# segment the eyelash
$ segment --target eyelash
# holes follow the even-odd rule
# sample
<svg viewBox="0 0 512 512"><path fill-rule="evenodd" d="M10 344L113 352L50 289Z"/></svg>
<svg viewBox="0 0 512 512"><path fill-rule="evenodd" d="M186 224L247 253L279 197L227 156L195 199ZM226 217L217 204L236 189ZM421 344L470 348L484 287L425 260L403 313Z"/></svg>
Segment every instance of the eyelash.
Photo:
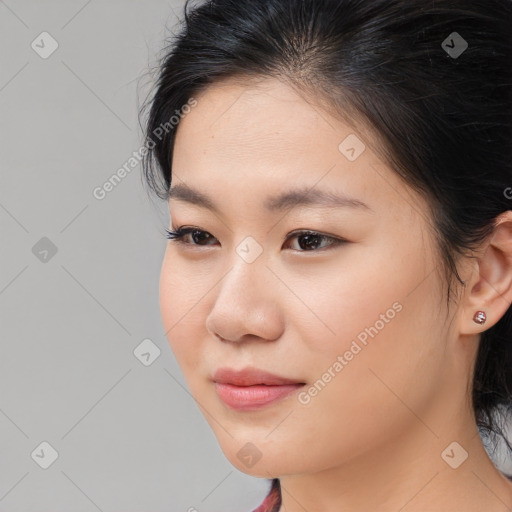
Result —
<svg viewBox="0 0 512 512"><path fill-rule="evenodd" d="M333 248L343 244L348 243L346 240L322 234L315 231L307 230L301 230L299 231L293 232L284 240L286 241L292 238L309 235L314 236L322 240L329 240L331 243L326 247L320 249L306 250L296 250L299 252L317 252ZM189 227L184 227L182 226L173 231L166 229L166 237L172 242L200 247L204 247L212 244L207 244L203 245L184 241L185 236L194 232L202 234L211 234L206 231L204 231L197 228Z"/></svg>

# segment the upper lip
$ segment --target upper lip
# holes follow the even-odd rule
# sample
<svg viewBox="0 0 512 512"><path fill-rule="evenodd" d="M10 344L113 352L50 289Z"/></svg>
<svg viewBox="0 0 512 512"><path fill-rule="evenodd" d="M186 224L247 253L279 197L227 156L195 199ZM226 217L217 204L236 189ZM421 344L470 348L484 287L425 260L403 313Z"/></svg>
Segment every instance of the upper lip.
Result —
<svg viewBox="0 0 512 512"><path fill-rule="evenodd" d="M238 386L248 386L261 384L268 385L304 384L304 382L279 376L254 367L247 367L241 370L237 370L230 368L221 368L217 370L213 376L213 381L219 383L226 384L230 384Z"/></svg>

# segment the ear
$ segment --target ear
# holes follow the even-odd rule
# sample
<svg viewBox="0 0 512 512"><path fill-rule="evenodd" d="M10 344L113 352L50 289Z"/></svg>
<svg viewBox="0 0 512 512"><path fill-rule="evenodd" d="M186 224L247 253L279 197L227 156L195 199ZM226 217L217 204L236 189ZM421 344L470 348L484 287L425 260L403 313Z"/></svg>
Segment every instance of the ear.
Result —
<svg viewBox="0 0 512 512"><path fill-rule="evenodd" d="M512 211L508 210L499 215L495 220L494 229L483 246L476 259L471 276L468 281L464 301L460 329L460 334L477 334L488 329L497 323L509 308L512 302ZM473 321L474 314L480 310L486 313L486 322L481 325Z"/></svg>

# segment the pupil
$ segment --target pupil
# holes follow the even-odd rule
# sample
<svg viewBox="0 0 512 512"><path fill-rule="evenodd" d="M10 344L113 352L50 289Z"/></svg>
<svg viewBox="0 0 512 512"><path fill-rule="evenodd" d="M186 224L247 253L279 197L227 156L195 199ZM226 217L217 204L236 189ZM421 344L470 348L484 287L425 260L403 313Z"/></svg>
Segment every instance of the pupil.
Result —
<svg viewBox="0 0 512 512"><path fill-rule="evenodd" d="M300 237L302 240L306 240L306 244L299 244L303 250L305 248L304 245L308 248L312 248L313 245L313 249L317 244L319 236L309 234L307 235L303 235ZM310 241L313 240L313 242Z"/></svg>
<svg viewBox="0 0 512 512"><path fill-rule="evenodd" d="M195 231L191 233L195 243L196 242L203 240L204 241L208 239L208 234L204 232L199 231Z"/></svg>

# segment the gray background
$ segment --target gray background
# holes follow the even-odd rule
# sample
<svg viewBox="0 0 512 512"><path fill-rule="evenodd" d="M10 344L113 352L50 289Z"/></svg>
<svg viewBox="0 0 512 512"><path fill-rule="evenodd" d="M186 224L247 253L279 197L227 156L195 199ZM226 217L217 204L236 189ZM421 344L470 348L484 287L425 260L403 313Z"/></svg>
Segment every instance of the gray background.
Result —
<svg viewBox="0 0 512 512"><path fill-rule="evenodd" d="M0 1L0 133L1 149L0 224L2 244L0 250L0 510L5 512L188 511L191 506L200 512L251 511L264 499L269 482L242 474L225 459L209 426L186 389L182 375L165 338L158 305L158 279L165 246L163 228L169 225L166 204L149 198L141 182L140 166L135 167L102 201L95 198L92 191L111 177L142 145L137 112L151 86L150 68L154 67L165 38L182 15L183 1L167 2L160 0ZM145 339L149 339L162 351L159 357L147 367L132 352ZM31 48L32 40L47 50L50 43L37 37L46 30L58 43L58 49L45 60ZM45 440L58 452L58 458L45 470L37 462L51 455L43 448L31 453ZM50 240L58 252L50 252L43 236Z"/></svg>
<svg viewBox="0 0 512 512"><path fill-rule="evenodd" d="M165 338L158 306L158 280L165 244L163 230L168 224L167 204L149 199L142 185L139 165L100 201L92 192L108 180L142 145L137 112L152 83L148 72L160 53L165 37L182 14L183 1L143 0L26 1L0 0L0 127L1 154L0 221L2 240L0 247L0 512L186 511L210 512L251 511L261 502L268 488L267 480L253 478L238 471L224 457L209 426L186 389L182 375ZM146 338L162 351L147 367L133 353ZM58 42L57 50L45 59L30 46L35 39L41 51L50 49L50 40L39 37L45 30ZM47 441L59 454L47 470L39 466L52 455L42 442Z"/></svg>

